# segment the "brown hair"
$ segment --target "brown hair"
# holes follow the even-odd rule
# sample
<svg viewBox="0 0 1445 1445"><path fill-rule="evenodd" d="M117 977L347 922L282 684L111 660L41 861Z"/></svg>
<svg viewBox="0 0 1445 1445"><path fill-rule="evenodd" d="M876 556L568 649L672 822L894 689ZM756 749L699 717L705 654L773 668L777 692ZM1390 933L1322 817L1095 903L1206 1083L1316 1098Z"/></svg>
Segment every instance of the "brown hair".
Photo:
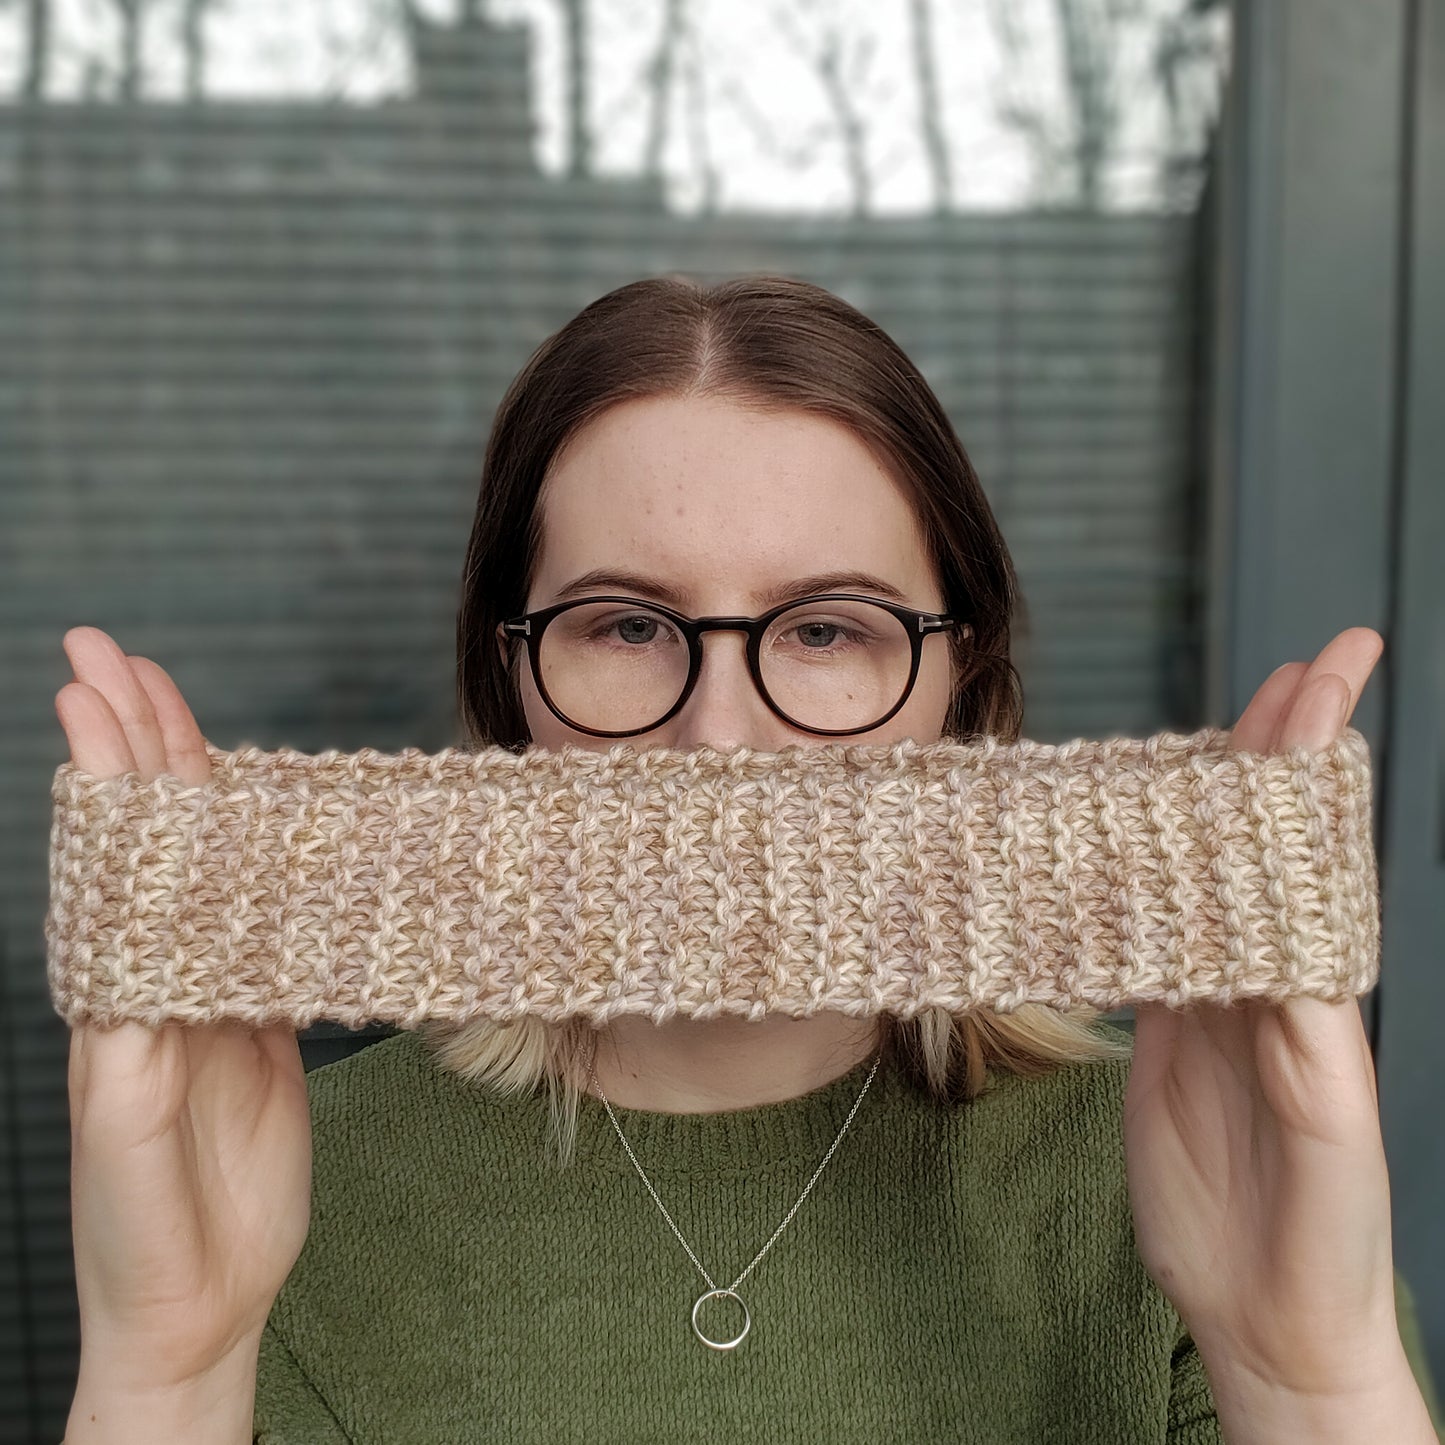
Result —
<svg viewBox="0 0 1445 1445"><path fill-rule="evenodd" d="M750 275L709 286L682 276L652 277L622 286L596 300L537 348L502 397L487 445L459 603L457 697L465 746L524 749L530 741L518 687L521 646L503 663L495 634L500 621L525 609L542 547L540 498L549 470L566 445L607 408L629 399L670 395L721 396L772 409L794 409L834 419L858 435L911 498L949 613L962 614L973 628L949 633L956 685L940 736L958 741L985 734L1010 743L1019 737L1023 706L1022 682L1010 658L1010 635L1021 600L1013 564L973 465L933 391L911 360L880 327L842 299L811 283L777 275ZM919 1087L953 1103L982 1093L989 1067L1033 1076L1067 1063L1128 1055L1132 1044L1097 1030L1098 1010L1061 1011L1026 1004L1011 1014L927 1012L907 1021L884 1015L882 1047ZM584 1024L551 1025L525 1017L510 1024L423 1025L420 1030L442 1067L503 1092L529 1091L547 1078L565 1163L595 1032Z"/></svg>

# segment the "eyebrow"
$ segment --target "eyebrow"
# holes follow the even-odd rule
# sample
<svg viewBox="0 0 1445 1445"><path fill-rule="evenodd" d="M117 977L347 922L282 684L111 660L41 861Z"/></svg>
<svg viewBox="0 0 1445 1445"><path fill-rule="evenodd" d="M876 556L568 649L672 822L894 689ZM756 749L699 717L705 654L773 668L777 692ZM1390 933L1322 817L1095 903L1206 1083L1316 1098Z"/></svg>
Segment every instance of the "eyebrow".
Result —
<svg viewBox="0 0 1445 1445"><path fill-rule="evenodd" d="M869 572L854 570L834 570L793 579L753 594L754 601L766 608L819 593L832 592L864 592L907 604L906 594L895 585ZM622 569L596 568L575 578L556 593L554 601L569 599L582 593L605 588L653 598L680 610L686 610L690 595L685 588L679 588L655 578Z"/></svg>

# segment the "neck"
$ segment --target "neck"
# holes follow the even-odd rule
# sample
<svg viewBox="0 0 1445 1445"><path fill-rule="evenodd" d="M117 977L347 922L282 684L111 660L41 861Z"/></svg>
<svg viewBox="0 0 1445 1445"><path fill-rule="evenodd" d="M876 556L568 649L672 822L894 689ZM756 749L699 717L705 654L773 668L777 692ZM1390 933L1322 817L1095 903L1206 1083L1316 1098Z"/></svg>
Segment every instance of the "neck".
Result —
<svg viewBox="0 0 1445 1445"><path fill-rule="evenodd" d="M659 1026L639 1015L617 1017L599 1033L593 1069L608 1102L616 1107L668 1113L714 1113L794 1099L835 1080L872 1057L881 1041L879 1017L857 1018L834 1012L823 1012L806 1019L772 1015L756 1022L735 1018L704 1020L674 1018ZM585 1092L596 1098L598 1089L589 1076Z"/></svg>

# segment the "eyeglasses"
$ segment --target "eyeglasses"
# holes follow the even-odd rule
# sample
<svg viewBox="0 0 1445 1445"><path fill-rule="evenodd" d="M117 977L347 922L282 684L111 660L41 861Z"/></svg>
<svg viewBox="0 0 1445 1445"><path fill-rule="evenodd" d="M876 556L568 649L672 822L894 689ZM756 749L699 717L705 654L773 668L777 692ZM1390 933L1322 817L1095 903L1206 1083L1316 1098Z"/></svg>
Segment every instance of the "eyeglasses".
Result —
<svg viewBox="0 0 1445 1445"><path fill-rule="evenodd" d="M873 730L892 718L906 703L919 673L923 638L932 632L972 627L960 618L922 611L862 595L827 593L784 604L757 617L715 616L693 619L659 604L623 596L587 597L527 613L499 624L502 635L525 640L537 691L552 713L572 729L598 737L627 737L662 726L684 707L701 673L703 633L719 629L747 633L747 663L755 688L772 711L795 728L825 736L846 736Z"/></svg>

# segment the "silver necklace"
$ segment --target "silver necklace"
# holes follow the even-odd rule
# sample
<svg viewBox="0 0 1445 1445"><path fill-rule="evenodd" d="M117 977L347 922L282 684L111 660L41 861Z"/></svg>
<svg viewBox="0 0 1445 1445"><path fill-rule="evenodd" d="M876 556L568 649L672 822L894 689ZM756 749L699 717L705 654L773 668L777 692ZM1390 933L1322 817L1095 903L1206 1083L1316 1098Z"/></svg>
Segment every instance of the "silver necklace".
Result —
<svg viewBox="0 0 1445 1445"><path fill-rule="evenodd" d="M590 1066L591 1079L614 1127L636 1170L675 1234L709 1286L708 1290L698 1297L692 1309L692 1326L700 1341L716 1350L731 1350L741 1343L750 1329L751 1316L745 1303L736 1291L787 1225L811 1189L847 1130L877 1071L882 1055L881 1048L855 1102L832 1144L794 1205L763 1247L729 1288L717 1287L681 1234L647 1177L626 1139L596 1077L595 1066ZM731 1296L743 1308L744 1322L741 1332L730 1340L714 1340L704 1335L698 1324L698 1310L709 1298Z"/></svg>

